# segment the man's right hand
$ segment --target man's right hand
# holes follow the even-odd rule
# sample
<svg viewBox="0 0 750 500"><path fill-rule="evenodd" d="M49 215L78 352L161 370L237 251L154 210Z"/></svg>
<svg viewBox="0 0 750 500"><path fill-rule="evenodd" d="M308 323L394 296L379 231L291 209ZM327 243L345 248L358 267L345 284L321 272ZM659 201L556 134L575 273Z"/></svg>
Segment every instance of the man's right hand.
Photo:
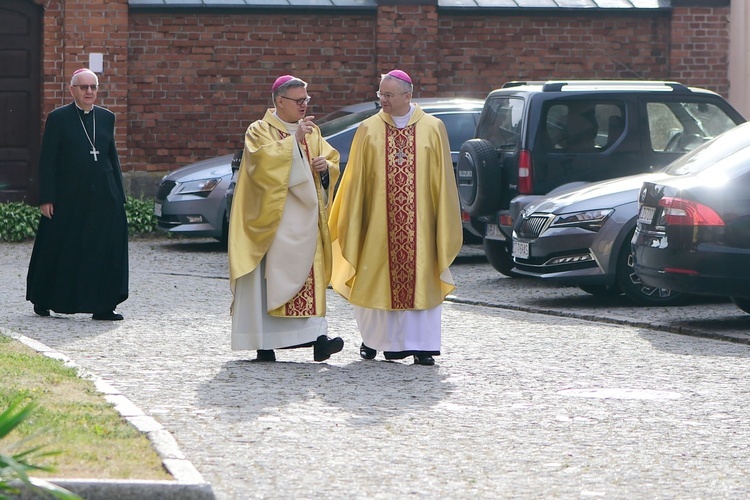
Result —
<svg viewBox="0 0 750 500"><path fill-rule="evenodd" d="M54 211L54 208L52 203L45 203L40 205L40 210L43 216L44 216L49 219L51 219Z"/></svg>
<svg viewBox="0 0 750 500"><path fill-rule="evenodd" d="M298 129L295 133L295 137L298 142L303 142L306 135L312 132L313 128L313 122L314 116L306 116L300 120Z"/></svg>

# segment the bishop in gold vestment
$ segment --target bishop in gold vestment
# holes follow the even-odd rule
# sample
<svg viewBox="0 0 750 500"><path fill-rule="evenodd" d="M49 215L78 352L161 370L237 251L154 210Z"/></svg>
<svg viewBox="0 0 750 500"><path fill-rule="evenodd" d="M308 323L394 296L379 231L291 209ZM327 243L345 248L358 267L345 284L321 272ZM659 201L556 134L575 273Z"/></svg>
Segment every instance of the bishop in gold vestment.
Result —
<svg viewBox="0 0 750 500"><path fill-rule="evenodd" d="M396 70L382 77L379 94L384 110L360 124L352 143L349 160L333 204L329 220L334 260L333 288L355 306L355 315L363 340L360 353L363 358L372 359L380 349L387 359L402 359L413 354L416 364L434 365L433 355L440 355L441 333L441 302L455 288L449 268L462 246L462 229L459 204L446 130L442 122L411 103L411 81L404 72Z"/></svg>
<svg viewBox="0 0 750 500"><path fill-rule="evenodd" d="M245 144L231 211L229 237L230 286L233 293L232 314L232 350L258 350L258 361L275 361L274 348L315 346L315 361L321 361L344 346L341 338L328 339L325 315L325 292L331 276L330 238L326 222L328 197L338 178L339 153L324 140L310 117L304 117L308 100L305 82L288 75L278 78L272 90L276 108L268 110L263 118L251 124L245 133Z"/></svg>

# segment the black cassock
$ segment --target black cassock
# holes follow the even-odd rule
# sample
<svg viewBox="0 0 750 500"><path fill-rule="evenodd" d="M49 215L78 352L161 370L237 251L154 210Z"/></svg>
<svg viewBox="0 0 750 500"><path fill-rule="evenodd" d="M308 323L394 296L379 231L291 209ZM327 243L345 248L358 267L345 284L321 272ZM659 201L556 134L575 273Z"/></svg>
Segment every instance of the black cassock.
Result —
<svg viewBox="0 0 750 500"><path fill-rule="evenodd" d="M95 106L88 115L72 103L50 112L46 122L39 163L40 203L53 203L54 211L51 219L41 217L27 276L27 301L60 313L101 313L111 311L128 297L128 232L122 176L114 136L115 115L108 110ZM96 143L96 161L89 138ZM83 122L86 126L89 139L84 131Z"/></svg>

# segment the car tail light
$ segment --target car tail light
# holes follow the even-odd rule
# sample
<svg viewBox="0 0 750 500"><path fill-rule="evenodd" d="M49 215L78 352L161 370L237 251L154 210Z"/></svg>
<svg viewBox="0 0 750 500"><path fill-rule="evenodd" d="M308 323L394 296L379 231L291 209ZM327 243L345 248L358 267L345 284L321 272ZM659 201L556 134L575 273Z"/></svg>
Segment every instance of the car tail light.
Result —
<svg viewBox="0 0 750 500"><path fill-rule="evenodd" d="M498 221L500 226L512 227L514 224L512 216L507 214L502 214L504 215L500 215Z"/></svg>
<svg viewBox="0 0 750 500"><path fill-rule="evenodd" d="M519 152L518 171L518 187L517 189L519 194L533 194L532 183L532 176L533 170L531 154L529 150L524 149Z"/></svg>
<svg viewBox="0 0 750 500"><path fill-rule="evenodd" d="M675 197L664 197L659 202L659 206L663 208L662 215L666 224L689 226L721 226L725 225L724 221L714 210L707 206L693 201Z"/></svg>

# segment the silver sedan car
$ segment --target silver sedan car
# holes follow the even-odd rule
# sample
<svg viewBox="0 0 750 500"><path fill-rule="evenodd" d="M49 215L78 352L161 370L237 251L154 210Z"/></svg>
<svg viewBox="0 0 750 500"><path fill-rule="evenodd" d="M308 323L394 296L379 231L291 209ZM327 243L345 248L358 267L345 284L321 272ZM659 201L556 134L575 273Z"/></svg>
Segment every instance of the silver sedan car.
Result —
<svg viewBox="0 0 750 500"><path fill-rule="evenodd" d="M228 224L225 194L232 177L232 163L237 161L239 154L227 155L198 162L176 170L161 179L154 206L154 213L157 219L157 229L176 234L183 234L199 237L211 237L226 243L228 232Z"/></svg>
<svg viewBox="0 0 750 500"><path fill-rule="evenodd" d="M665 175L656 172L613 179L555 192L527 206L514 225L513 246L514 274L556 281L561 284L574 285L593 295L617 295L623 293L638 305L673 305L683 302L688 296L667 289L651 287L643 284L632 268L631 243L638 215L638 194L644 181L657 179Z"/></svg>

